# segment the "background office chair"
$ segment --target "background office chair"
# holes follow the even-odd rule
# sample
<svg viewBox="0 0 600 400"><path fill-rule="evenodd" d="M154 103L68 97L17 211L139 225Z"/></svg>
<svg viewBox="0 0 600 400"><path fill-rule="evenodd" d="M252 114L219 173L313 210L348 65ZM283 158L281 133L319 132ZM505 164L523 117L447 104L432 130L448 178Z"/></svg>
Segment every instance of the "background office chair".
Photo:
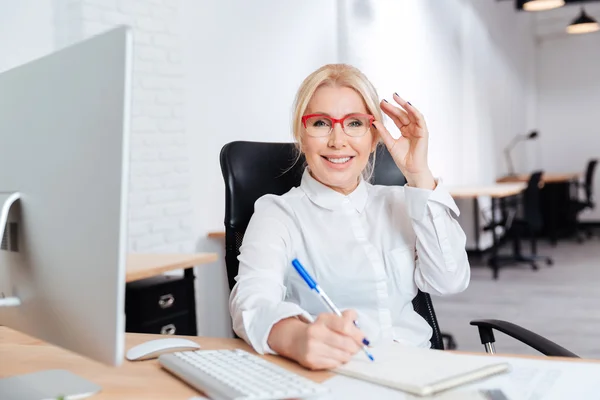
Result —
<svg viewBox="0 0 600 400"><path fill-rule="evenodd" d="M222 149L220 155L220 163L226 189L225 232L226 251L225 260L230 289L234 287L239 265L238 256L245 231L252 215L255 201L265 194L284 194L295 186L299 186L304 168L305 161L302 156L294 165L296 158L296 151L293 143L270 143L238 141L226 144ZM478 320L470 323L478 326L482 342L488 352L493 352L494 335L492 329L497 329L523 342L547 355L571 357L578 356L548 340L516 325L497 320ZM414 309L429 323L433 331L431 340L432 348L443 350L444 345L430 295L419 291L413 302Z"/></svg>
<svg viewBox="0 0 600 400"><path fill-rule="evenodd" d="M581 212L587 209L593 210L595 207L595 203L593 193L594 176L598 160L596 159L590 159L588 162L585 174L585 179L583 183L577 182L576 192L577 196L573 199L571 199L570 208L572 219L575 225L575 232L578 242L582 243L584 240L583 230L580 221L578 217ZM585 194L585 199L580 201L579 194L579 189L581 186L584 190ZM585 233L588 238L592 236L592 232L589 228L585 229Z"/></svg>
<svg viewBox="0 0 600 400"><path fill-rule="evenodd" d="M536 171L531 174L526 188L522 194L521 201L513 201L505 217L498 223L494 226L502 225L505 229L505 234L503 241L512 240L513 254L509 255L499 255L496 259L498 264L517 263L527 263L531 265L532 269L538 270L537 261L543 261L548 265L553 265L553 260L549 256L537 255L537 234L543 229L543 218L540 207L540 197L543 171ZM523 255L521 242L524 237L529 237L531 248L531 254L527 255ZM492 229L493 224L489 224L485 229ZM518 216L520 211L521 216Z"/></svg>

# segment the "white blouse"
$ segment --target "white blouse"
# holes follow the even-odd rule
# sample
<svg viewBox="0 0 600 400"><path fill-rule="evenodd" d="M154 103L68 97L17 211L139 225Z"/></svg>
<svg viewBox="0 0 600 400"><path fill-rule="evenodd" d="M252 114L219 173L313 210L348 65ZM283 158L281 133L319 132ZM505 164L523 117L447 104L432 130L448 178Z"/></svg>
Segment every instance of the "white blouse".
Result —
<svg viewBox="0 0 600 400"><path fill-rule="evenodd" d="M446 295L461 292L467 288L470 278L470 269L465 248L466 236L455 218L460 213L453 199L440 182L434 190L410 187L372 185L362 180L355 191L346 196L320 183L305 169L300 186L281 196L265 195L255 203L255 210L245 234L239 257L239 273L230 297L230 308L235 332L261 354L276 354L266 343L272 326L281 320L294 315L311 322L318 314L329 311L293 268L291 261L296 257L339 309L357 310L359 326L373 345L382 340L393 340L419 347L430 347L431 327L413 308L412 302L418 288L433 295Z"/></svg>

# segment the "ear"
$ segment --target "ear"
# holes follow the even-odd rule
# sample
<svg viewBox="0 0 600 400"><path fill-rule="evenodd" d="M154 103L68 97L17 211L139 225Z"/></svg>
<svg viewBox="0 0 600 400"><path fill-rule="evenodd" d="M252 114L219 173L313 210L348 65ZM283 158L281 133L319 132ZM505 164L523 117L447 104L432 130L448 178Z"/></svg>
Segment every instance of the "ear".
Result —
<svg viewBox="0 0 600 400"><path fill-rule="evenodd" d="M381 141L381 138L376 135L374 135L373 139L372 150L371 148L371 153L374 153L377 149Z"/></svg>

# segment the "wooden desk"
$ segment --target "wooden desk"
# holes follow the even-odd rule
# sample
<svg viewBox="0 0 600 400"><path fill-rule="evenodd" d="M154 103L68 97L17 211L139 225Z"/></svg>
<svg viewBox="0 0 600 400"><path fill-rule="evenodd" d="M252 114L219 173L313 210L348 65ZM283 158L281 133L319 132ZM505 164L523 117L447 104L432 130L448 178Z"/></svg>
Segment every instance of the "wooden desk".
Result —
<svg viewBox="0 0 600 400"><path fill-rule="evenodd" d="M176 333L195 336L197 332L197 327L194 266L215 262L219 258L217 253L195 253L193 254L130 254L127 258L126 281L126 314L130 316L126 321L126 331L131 332L164 333ZM169 277L158 277L172 270L184 270L183 279L167 281ZM162 302L163 308L155 305ZM183 309L179 304L184 304Z"/></svg>
<svg viewBox="0 0 600 400"><path fill-rule="evenodd" d="M210 238L220 239L221 238L225 238L225 231L211 231L213 232L209 232L207 236Z"/></svg>
<svg viewBox="0 0 600 400"><path fill-rule="evenodd" d="M543 173L542 176L542 182L547 183L555 183L568 182L574 180L580 179L582 173ZM497 179L497 183L518 182L528 182L530 175L528 174L517 174L519 175L508 176L504 176Z"/></svg>
<svg viewBox="0 0 600 400"><path fill-rule="evenodd" d="M125 360L120 367L111 367L95 362L71 352L36 339L5 327L0 327L0 365L0 377L6 377L48 369L65 369L77 374L103 387L102 393L90 398L96 400L143 400L186 400L193 396L198 395L196 391L161 368L156 359L140 362L132 362ZM184 337L199 343L203 349L233 349L238 348L253 352L249 346L239 339L189 337ZM266 356L265 358L315 381L322 382L333 375L327 372L311 372L294 363L280 357ZM133 346L163 336L127 333L125 351Z"/></svg>
<svg viewBox="0 0 600 400"><path fill-rule="evenodd" d="M473 199L473 204L475 235L475 240L478 251L480 235L479 228L480 221L479 196L491 197L491 224L496 224L497 201L503 201L504 198L519 195L526 187L526 183L519 182L501 183L485 185L448 186L448 191L454 198L461 199ZM493 279L498 279L500 264L497 251L499 243L495 229L491 229L492 239L491 255L488 264L492 269L493 273Z"/></svg>
<svg viewBox="0 0 600 400"><path fill-rule="evenodd" d="M449 186L448 190L451 196L455 198L475 198L481 196L488 196L494 198L500 198L512 196L520 193L525 189L526 185L523 183L518 182L514 183L501 183L486 185L476 185L454 186Z"/></svg>
<svg viewBox="0 0 600 400"><path fill-rule="evenodd" d="M0 378L8 377L48 369L65 369L77 374L101 386L102 392L90 398L94 400L143 400L186 400L193 396L198 395L196 391L161 368L156 360L137 362L124 361L120 367L109 367L5 327L0 327L0 360L7 360L0 363ZM243 349L254 353L246 343L238 339L186 337L200 344L203 349ZM317 372L306 370L297 364L283 358L272 356L265 356L266 359L317 382L322 382L332 377L332 373L321 371ZM160 335L126 334L126 351L133 346L149 340L156 339ZM514 355L513 357L578 362L600 362L600 360L589 360L570 358ZM486 353L476 353L482 355Z"/></svg>
<svg viewBox="0 0 600 400"><path fill-rule="evenodd" d="M214 253L198 253L194 254L128 254L127 263L126 282L131 282L142 279L153 277L170 271L182 269L186 271L195 266L214 262L218 260L218 254Z"/></svg>

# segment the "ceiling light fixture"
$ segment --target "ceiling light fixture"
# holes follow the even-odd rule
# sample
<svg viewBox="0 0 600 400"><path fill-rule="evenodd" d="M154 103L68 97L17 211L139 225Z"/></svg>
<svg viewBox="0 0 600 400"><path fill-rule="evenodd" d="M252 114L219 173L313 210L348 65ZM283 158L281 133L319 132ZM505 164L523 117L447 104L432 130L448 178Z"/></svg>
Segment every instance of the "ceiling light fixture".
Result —
<svg viewBox="0 0 600 400"><path fill-rule="evenodd" d="M581 14L565 29L570 34L578 34L589 33L594 32L600 30L600 26L597 21L588 15L582 6L581 10Z"/></svg>
<svg viewBox="0 0 600 400"><path fill-rule="evenodd" d="M527 11L542 11L549 10L561 7L565 5L565 0L526 0L523 4L523 9Z"/></svg>

